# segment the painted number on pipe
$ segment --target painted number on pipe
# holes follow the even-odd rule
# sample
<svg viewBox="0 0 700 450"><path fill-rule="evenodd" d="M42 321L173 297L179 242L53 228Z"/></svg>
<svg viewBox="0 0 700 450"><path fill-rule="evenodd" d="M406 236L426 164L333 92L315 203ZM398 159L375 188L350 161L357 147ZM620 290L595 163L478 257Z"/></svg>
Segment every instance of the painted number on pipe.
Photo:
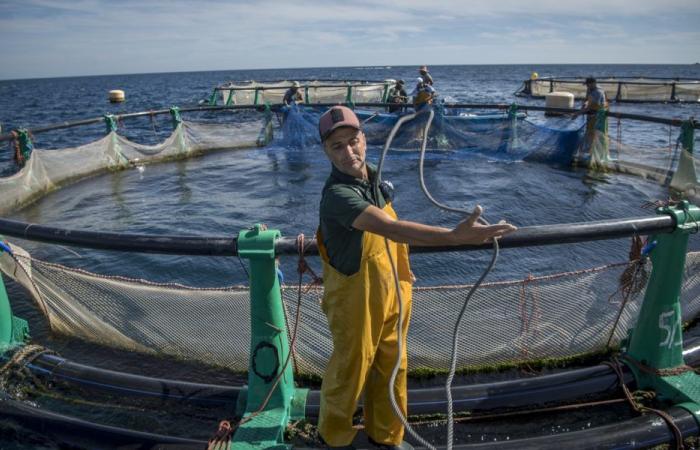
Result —
<svg viewBox="0 0 700 450"><path fill-rule="evenodd" d="M676 319L676 315L675 310L670 310L660 314L659 319L659 328L666 332L666 338L658 345L661 347L672 348L670 347L682 345L682 335L680 331L680 321Z"/></svg>

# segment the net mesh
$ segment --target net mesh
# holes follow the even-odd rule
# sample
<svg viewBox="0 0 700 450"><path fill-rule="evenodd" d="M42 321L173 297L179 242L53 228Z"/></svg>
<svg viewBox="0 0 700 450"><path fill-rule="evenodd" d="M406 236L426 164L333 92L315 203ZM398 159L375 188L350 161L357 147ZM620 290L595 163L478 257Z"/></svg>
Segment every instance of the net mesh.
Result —
<svg viewBox="0 0 700 450"><path fill-rule="evenodd" d="M56 332L125 349L192 359L243 371L247 369L250 333L248 288L240 286L204 289L174 284L160 284L142 280L96 274L35 259L16 246L19 268L8 254L0 254L0 269L28 289ZM635 321L643 289L622 302L620 278L629 265L619 264L557 275L535 276L527 279L488 284L479 289L469 306L460 343L459 368L571 356L604 349L608 342L617 343ZM448 113L439 108L428 136L428 158L458 159L476 152L495 159L536 161L569 166L574 161L596 172L615 171L635 174L668 186L697 203L700 199L697 156L686 140L682 142L675 128L646 130L614 120L607 125L587 128L584 120L565 117L541 119L523 114L485 113L455 110ZM0 179L0 214L6 214L58 187L107 170L116 170L226 148L252 147L270 142L273 124L279 124L273 142L296 149L319 144L317 123L322 111L294 105L276 117L250 111L237 123L183 122L163 141L152 145L139 144L114 132L82 146L52 150L34 149L26 166L13 175ZM446 370L449 360L450 332L469 285L415 288L409 347L410 369ZM296 363L300 372L321 375L331 349L329 330L319 304L323 292L312 286L303 294ZM700 299L700 254L688 254L682 294L684 321L696 317ZM380 111L357 111L370 144L382 145L399 117ZM428 116L423 114L399 130L392 151L418 151ZM282 290L288 318L296 314L296 288L288 285Z"/></svg>
<svg viewBox="0 0 700 450"><path fill-rule="evenodd" d="M475 153L499 160L540 162L552 165L568 166L573 163L596 170L634 174L672 188L693 202L700 202L697 155L674 135L677 129L655 130L656 134L640 133L633 127L625 131L621 121L611 121L610 127L587 127L585 119L565 117L541 119L520 113L477 113L437 108L428 136L428 158L460 159ZM277 114L277 121L270 113L248 112L244 120L234 123L223 123L184 121L163 141L152 145L142 145L113 132L96 141L79 146L52 150L35 149L25 166L17 173L0 179L0 214L6 214L33 201L63 185L103 172L123 169L149 163L188 157L214 150L263 146L272 143L289 148L298 149L320 145L318 121L322 111L298 105L294 105ZM383 145L399 116L381 111L357 111L370 145ZM420 148L428 116L421 115L401 127L392 144L392 151L416 151ZM658 137L669 135L668 143Z"/></svg>
<svg viewBox="0 0 700 450"><path fill-rule="evenodd" d="M313 81L304 82L299 90L303 95L306 103L336 103L351 102L355 103L366 102L383 102L385 93L395 83L392 79L384 82L352 83ZM265 82L251 82L233 83L218 88L223 104L251 105L268 103L273 104L281 104L286 92L292 85L293 81Z"/></svg>
<svg viewBox="0 0 700 450"><path fill-rule="evenodd" d="M0 269L28 289L45 314L53 331L86 340L133 351L161 354L223 366L239 371L247 371L250 339L249 296L247 287L198 288L175 284L160 284L138 279L101 275L35 259L13 244L16 260L4 253L0 258ZM640 307L650 263L637 268L638 261L578 271L481 285L471 300L461 328L458 367L463 368L532 361L544 358L561 358L604 350L609 343L616 345L635 322ZM449 367L452 329L470 285L414 288L413 309L408 337L409 369L445 370ZM301 316L297 338L295 362L300 373L321 375L333 347L325 316L321 310L322 288L307 285L301 300ZM700 308L700 253L688 253L681 293L683 320L694 319ZM286 285L281 291L288 318L296 317L297 287ZM640 289L626 289L630 272L636 269ZM295 324L287 324L290 333Z"/></svg>
<svg viewBox="0 0 700 450"><path fill-rule="evenodd" d="M597 79L597 85L605 91L607 98L628 101L671 101L675 100L693 102L700 101L700 81L679 81L644 79L640 78L627 80L603 79ZM571 92L576 98L583 99L586 94L586 87L582 80L562 80L536 79L528 82L530 86L530 95L536 97L543 97L552 92Z"/></svg>
<svg viewBox="0 0 700 450"><path fill-rule="evenodd" d="M133 142L113 132L98 140L81 146L56 150L34 149L28 162L20 171L8 177L0 178L0 214L6 214L62 186L81 179L107 171L118 170L143 164L190 157L203 152L226 148L230 149L256 146L259 135L265 128L263 119L257 121L233 124L220 124L189 122L182 122L167 139L157 145L144 145Z"/></svg>

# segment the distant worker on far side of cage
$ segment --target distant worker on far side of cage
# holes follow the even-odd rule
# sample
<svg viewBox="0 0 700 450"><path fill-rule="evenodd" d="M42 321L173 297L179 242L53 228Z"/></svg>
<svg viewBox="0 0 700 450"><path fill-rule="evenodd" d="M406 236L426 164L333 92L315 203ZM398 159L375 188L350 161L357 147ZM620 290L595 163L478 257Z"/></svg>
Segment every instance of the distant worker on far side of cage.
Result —
<svg viewBox="0 0 700 450"><path fill-rule="evenodd" d="M298 81L294 81L291 86L286 92L283 99L283 103L286 105L296 104L303 103L303 97L299 89L301 85Z"/></svg>
<svg viewBox="0 0 700 450"><path fill-rule="evenodd" d="M425 83L431 86L433 85L433 79L429 72L428 73L428 68L425 64L419 68L419 72L421 77Z"/></svg>
<svg viewBox="0 0 700 450"><path fill-rule="evenodd" d="M423 78L416 78L416 86L411 94L413 98L414 107L416 111L423 109L432 104L437 94L435 90L431 85L424 82Z"/></svg>
<svg viewBox="0 0 700 450"><path fill-rule="evenodd" d="M388 112L395 112L404 110L404 106L408 101L408 95L406 91L404 86L405 84L404 80L398 80L395 86L390 90L386 101L392 105L388 107Z"/></svg>
<svg viewBox="0 0 700 450"><path fill-rule="evenodd" d="M597 85L597 80L593 77L589 75L584 82L587 88L586 95L579 114L586 114L586 128L583 142L579 152L580 155L590 154L589 168L600 170L604 170L609 157L608 130L607 114L609 105L605 92L602 88Z"/></svg>

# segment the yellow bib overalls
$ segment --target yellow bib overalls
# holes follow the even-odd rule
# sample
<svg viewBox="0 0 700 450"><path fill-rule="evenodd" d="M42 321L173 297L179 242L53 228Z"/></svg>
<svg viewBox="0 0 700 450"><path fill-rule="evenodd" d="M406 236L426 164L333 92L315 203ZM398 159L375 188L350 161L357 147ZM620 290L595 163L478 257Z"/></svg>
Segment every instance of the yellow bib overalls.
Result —
<svg viewBox="0 0 700 450"><path fill-rule="evenodd" d="M390 262L383 236L363 231L362 253L359 271L349 276L341 273L331 266L319 229L317 239L323 263L324 290L322 308L327 317L333 341L333 351L327 366L322 385L319 424L319 432L329 446L350 445L357 431L352 426L352 418L363 390L365 391L364 408L364 425L367 433L375 442L397 445L402 441L404 431L401 422L394 414L389 397L389 382L398 352L397 332L398 312L398 299ZM408 256L408 245L389 241L390 252L397 268L403 304L403 351L401 367L394 388L397 401L404 415L407 409L406 376L406 338L411 310L412 278ZM396 215L389 203L382 209L395 219Z"/></svg>

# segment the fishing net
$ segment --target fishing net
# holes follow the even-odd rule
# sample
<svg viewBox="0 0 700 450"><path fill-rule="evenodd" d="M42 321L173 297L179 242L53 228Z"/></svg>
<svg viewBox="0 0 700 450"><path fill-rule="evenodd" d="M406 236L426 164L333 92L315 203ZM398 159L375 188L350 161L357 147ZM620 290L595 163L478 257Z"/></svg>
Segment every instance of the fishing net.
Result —
<svg viewBox="0 0 700 450"><path fill-rule="evenodd" d="M304 96L304 102L309 104L318 103L340 103L344 102L351 103L383 102L389 89L395 85L395 80L388 80L380 82L354 82L324 81L314 80L302 82L299 91ZM292 85L293 81L263 82L249 81L247 82L232 82L217 88L223 104L228 105L258 105L266 103L277 104L283 103L285 93Z"/></svg>
<svg viewBox="0 0 700 450"><path fill-rule="evenodd" d="M438 107L428 134L428 158L461 159L466 155L479 154L495 160L539 162L559 166L579 165L600 172L620 172L634 174L673 188L682 196L698 203L698 175L692 135L684 139L675 135L675 129L638 131L633 124L624 131L622 122L613 120L608 133L608 119L604 115L596 119L600 125L589 127L586 119L566 117L541 119L512 111L508 113L449 111ZM271 112L246 112L245 120L229 123L182 121L164 141L151 145L138 144L113 131L98 140L76 147L48 150L36 148L32 150L24 167L13 175L0 178L0 215L21 207L66 184L107 171L120 170L155 162L189 157L213 150L266 146L272 142L283 147L298 149L319 146L318 123L322 110L294 105L278 113L276 122ZM381 111L357 111L370 145L383 145L399 116ZM419 151L428 119L426 113L400 127L392 144L392 151ZM667 135L668 141L658 138Z"/></svg>
<svg viewBox="0 0 700 450"><path fill-rule="evenodd" d="M249 300L247 287L202 288L97 274L36 259L15 246L19 267L8 254L0 254L0 270L23 285L32 295L55 332L133 351L171 355L246 371L249 348ZM470 303L460 344L459 368L565 357L598 351L619 342L636 319L646 279L637 280L638 289L627 289L623 276L633 262L564 273L488 284L479 289ZM438 109L428 135L428 157L457 160L475 153L494 159L534 161L565 166L576 164L604 177L607 172L631 173L670 187L674 193L698 203L700 194L692 124L685 123L679 134L677 128L642 128L609 119L602 113L593 118L527 116L514 109L506 113ZM153 145L138 144L112 131L102 138L82 146L52 150L34 149L20 172L0 180L0 214L6 214L63 185L106 171L119 170L154 162L187 157L217 149L262 146L272 143L292 148L319 146L318 119L323 110L294 105L275 117L269 112L246 112L243 120L225 123L182 121L164 141ZM469 285L416 288L408 349L410 369L446 370L449 359L449 336ZM332 348L325 317L318 306L322 295L319 287L308 287L303 297L296 363L300 372L320 375ZM700 307L700 255L691 252L687 260L682 293L684 321L695 318ZM357 111L370 144L383 145L399 116L379 111ZM429 115L424 114L400 128L391 151L418 152ZM288 317L295 317L296 288L286 285L282 291Z"/></svg>
<svg viewBox="0 0 700 450"><path fill-rule="evenodd" d="M6 214L10 211L21 207L62 186L96 174L157 162L190 157L208 151L252 147L256 146L260 137L268 132L269 125L262 119L253 122L232 124L219 124L188 122L182 122L164 142L154 145L143 145L130 141L113 131L97 141L77 147L54 150L34 149L25 166L18 172L8 177L0 178L0 214Z"/></svg>
<svg viewBox="0 0 700 450"><path fill-rule="evenodd" d="M0 269L25 287L34 298L55 332L132 351L169 355L244 371L248 368L250 337L248 287L198 288L174 284L154 283L139 279L101 275L32 258L20 248L13 245L16 260L6 254L0 255ZM458 367L463 368L532 361L544 358L563 358L604 350L619 343L636 320L651 264L634 261L577 271L481 285L470 301L460 337ZM470 285L414 288L412 320L408 336L409 369L447 370L450 361L451 333ZM300 373L321 375L332 350L332 343L325 316L321 310L322 288L311 286L305 288L301 303L301 316L297 338L295 363ZM683 321L692 320L700 311L700 253L688 253L681 292ZM287 285L282 288L283 301L290 321L296 315L297 287ZM288 323L288 331L296 325Z"/></svg>
<svg viewBox="0 0 700 450"><path fill-rule="evenodd" d="M700 101L700 80L646 79L642 78L628 79L598 78L597 85L604 90L608 99L623 101L680 101L695 102ZM576 98L583 99L586 94L586 87L582 80L541 78L543 79L527 80L523 89L517 94L538 97L543 97L552 92L571 92Z"/></svg>

